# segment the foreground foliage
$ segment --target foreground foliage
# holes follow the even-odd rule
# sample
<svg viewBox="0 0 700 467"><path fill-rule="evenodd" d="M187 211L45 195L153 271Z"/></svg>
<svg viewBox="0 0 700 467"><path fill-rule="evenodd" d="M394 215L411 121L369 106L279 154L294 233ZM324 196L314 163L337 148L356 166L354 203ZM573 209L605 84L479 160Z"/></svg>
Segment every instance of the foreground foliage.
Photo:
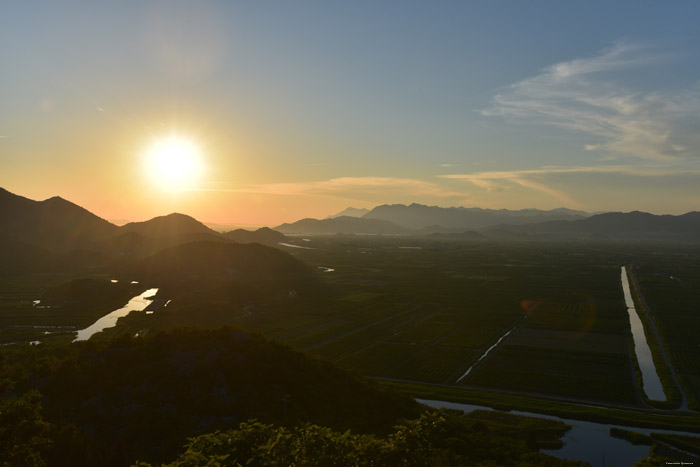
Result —
<svg viewBox="0 0 700 467"><path fill-rule="evenodd" d="M482 422L468 422L462 418L434 412L424 414L418 419L406 421L396 426L393 432L384 437L365 434L351 434L349 430L343 433L311 424L288 428L265 424L253 420L243 423L236 429L200 436L190 440L184 452L168 466L177 467L210 465L225 466L251 465L262 466L302 465L307 466L496 466L578 466L586 464L575 461L563 461L534 451L528 442L502 436Z"/></svg>

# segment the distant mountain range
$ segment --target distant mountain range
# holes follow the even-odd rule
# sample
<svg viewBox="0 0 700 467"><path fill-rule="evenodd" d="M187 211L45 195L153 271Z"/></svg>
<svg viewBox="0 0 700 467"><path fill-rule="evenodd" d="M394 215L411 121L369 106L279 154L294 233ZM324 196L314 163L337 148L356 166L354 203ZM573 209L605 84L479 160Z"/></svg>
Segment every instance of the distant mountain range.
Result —
<svg viewBox="0 0 700 467"><path fill-rule="evenodd" d="M595 215L584 219L569 221L554 221L525 225L503 225L484 231L488 235L496 230L501 234L507 232L515 235L522 234L537 238L599 239L654 240L672 240L694 242L700 241L700 212L690 212L679 216L667 215L655 215L637 211L626 213L614 212Z"/></svg>
<svg viewBox="0 0 700 467"><path fill-rule="evenodd" d="M484 238L499 239L662 240L692 242L700 242L700 213L693 212L682 215L655 215L643 212L591 214L562 208L547 211L530 209L516 211L458 207L446 208L416 204L406 205L382 205L362 214L364 210L349 208L342 212L361 216L342 215L324 219L306 219L280 225L274 229L264 228L253 231L239 229L221 234L191 217L176 213L142 222L133 222L119 227L60 197L55 197L42 201L33 201L0 188L0 271L51 271L73 267L93 267L110 262L143 258L170 247L192 242L245 243L259 243L273 246L286 240L285 234L407 234L470 240Z"/></svg>
<svg viewBox="0 0 700 467"><path fill-rule="evenodd" d="M592 214L563 208L546 211L534 209L516 210L495 210L458 207L446 208L416 204L406 205L396 204L378 206L359 217L344 216L322 219L305 219L292 223L280 225L276 229L288 234L400 234L429 235L433 238L445 238L471 240L485 238L505 240L536 239L599 240L670 241L700 242L700 213L694 212L676 216L670 215L655 215L641 212Z"/></svg>
<svg viewBox="0 0 700 467"><path fill-rule="evenodd" d="M345 216L352 217L361 217L371 211L369 209L349 207L338 213L328 216L327 219L331 219L333 218Z"/></svg>
<svg viewBox="0 0 700 467"><path fill-rule="evenodd" d="M389 221L381 219L372 219L347 216L329 218L320 220L316 219L308 218L289 224L286 223L275 227L275 230L285 233L295 234L334 234L338 233L351 234L386 234L409 233L410 229L401 227Z"/></svg>
<svg viewBox="0 0 700 467"><path fill-rule="evenodd" d="M281 232L265 227L252 231L242 229L238 229L224 233L224 236L236 242L241 243L277 244L286 241L287 237Z"/></svg>
<svg viewBox="0 0 700 467"><path fill-rule="evenodd" d="M468 230L476 230L501 224L520 225L555 220L573 220L588 217L588 213L561 208L549 211L529 209L519 211L456 207L447 208L414 204L408 205L397 204L378 206L369 211L349 208L326 219L305 219L289 224L282 224L274 229L285 233L308 234L361 233L365 234L432 233L456 233Z"/></svg>
<svg viewBox="0 0 700 467"><path fill-rule="evenodd" d="M476 230L500 224L512 224L516 225L534 223L555 220L567 220L582 219L589 216L588 213L561 208L547 211L532 209L516 210L495 210L476 208L454 207L445 208L434 206L428 206L414 203L410 205L395 204L377 206L362 217L366 219L380 219L394 223L399 226L409 229L422 229L431 226L457 230Z"/></svg>

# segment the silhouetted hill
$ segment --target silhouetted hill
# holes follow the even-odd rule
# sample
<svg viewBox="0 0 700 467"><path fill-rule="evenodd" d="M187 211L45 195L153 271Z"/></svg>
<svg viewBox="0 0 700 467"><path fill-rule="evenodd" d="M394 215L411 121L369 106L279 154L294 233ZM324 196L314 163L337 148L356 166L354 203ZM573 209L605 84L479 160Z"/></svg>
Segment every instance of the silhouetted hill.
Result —
<svg viewBox="0 0 700 467"><path fill-rule="evenodd" d="M211 229L195 219L187 215L177 213L173 213L165 216L161 216L142 222L134 222L126 224L120 228L120 232L134 232L147 237L158 238L172 236L186 236L198 234L210 234L219 237L219 233Z"/></svg>
<svg viewBox="0 0 700 467"><path fill-rule="evenodd" d="M336 218L319 220L319 219L306 218L290 224L286 223L276 227L274 229L284 233L297 234L335 234L339 233L346 234L388 234L407 233L408 229L399 226L391 222L379 219L359 218L347 216L342 216Z"/></svg>
<svg viewBox="0 0 700 467"><path fill-rule="evenodd" d="M504 225L498 229L541 236L550 236L572 238L577 238L655 240L671 240L700 241L700 212L692 212L677 216L669 215L655 215L643 212L635 211L626 213L618 212L599 214L585 219L572 221L554 221L522 226Z"/></svg>
<svg viewBox="0 0 700 467"><path fill-rule="evenodd" d="M238 229L224 233L225 237L239 243L250 243L275 244L286 241L287 237L282 233L266 227L265 227L252 231L242 229Z"/></svg>
<svg viewBox="0 0 700 467"><path fill-rule="evenodd" d="M516 225L541 222L550 220L563 219L570 220L583 218L589 214L579 211L574 211L563 208L547 211L533 209L515 210L493 210L477 208L454 207L446 208L435 206L428 206L415 203L407 206L401 204L377 206L362 217L366 219L379 219L391 222L399 226L410 229L420 229L430 226L438 226L448 229L479 229L500 224L511 224Z"/></svg>
<svg viewBox="0 0 700 467"><path fill-rule="evenodd" d="M194 281L198 283L219 284L223 282L233 282L245 284L258 288L263 287L283 288L292 287L301 287L317 281L317 275L307 266L287 253L273 248L254 243L248 244L211 242L193 242L167 248L133 264L131 274L142 281L155 284L171 284L182 281Z"/></svg>
<svg viewBox="0 0 700 467"><path fill-rule="evenodd" d="M35 389L41 392L45 419L55 426L55 442L49 456L49 465L95 466L114 466L131 465L138 459L154 462L162 462L174 458L189 437L218 429L237 428L239 422L252 418L266 422L294 425L310 422L332 427L342 431L387 432L399 419L417 416L421 409L413 399L390 392L371 382L283 345L233 329L222 328L217 330L177 330L141 339L123 338L104 343L86 342L53 349L21 349L11 358L0 359L0 375L17 375L17 390Z"/></svg>
<svg viewBox="0 0 700 467"><path fill-rule="evenodd" d="M370 211L369 209L348 207L342 211L332 215L327 216L327 219L335 218L344 216L353 217L362 217Z"/></svg>
<svg viewBox="0 0 700 467"><path fill-rule="evenodd" d="M55 197L42 201L35 201L13 194L6 190L0 188L0 235L20 239L23 243L34 244L53 251L69 250L84 247L88 244L98 241L116 233L118 227L80 207L59 197Z"/></svg>

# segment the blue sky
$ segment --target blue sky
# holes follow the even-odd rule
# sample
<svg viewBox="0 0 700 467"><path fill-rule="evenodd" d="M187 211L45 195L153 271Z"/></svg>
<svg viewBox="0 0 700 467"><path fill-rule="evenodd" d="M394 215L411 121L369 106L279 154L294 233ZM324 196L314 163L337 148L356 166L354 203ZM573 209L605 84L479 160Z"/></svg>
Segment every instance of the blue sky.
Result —
<svg viewBox="0 0 700 467"><path fill-rule="evenodd" d="M0 186L37 200L58 194L109 218L139 219L169 211L183 211L212 222L259 225L326 215L349 206L364 207L400 202L518 209L567 207L591 211L632 210L675 214L697 209L700 199L700 52L699 5L695 2L618 1L614 2L382 2L126 2L17 2L0 10L0 103ZM171 132L199 143L207 169L205 176L165 193L153 186L140 160L148 143Z"/></svg>

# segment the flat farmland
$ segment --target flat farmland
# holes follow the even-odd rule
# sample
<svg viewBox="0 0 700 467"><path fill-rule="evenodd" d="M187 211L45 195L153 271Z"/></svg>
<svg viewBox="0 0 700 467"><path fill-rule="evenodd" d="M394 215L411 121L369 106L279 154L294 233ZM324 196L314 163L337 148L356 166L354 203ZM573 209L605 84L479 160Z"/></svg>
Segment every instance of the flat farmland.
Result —
<svg viewBox="0 0 700 467"><path fill-rule="evenodd" d="M459 389L503 390L535 395L640 407L644 405L637 379L630 328L620 280L621 265L638 263L644 287L655 307L661 298L680 297L651 282L658 279L659 258L674 258L677 252L638 245L528 242L463 241L399 236L321 236L292 240L310 249L284 248L288 252L317 271L325 286L320 290L293 291L283 300L258 301L247 304L207 303L171 304L168 313L141 316L132 314L118 326L136 332L146 328L157 330L189 322L197 326L233 325L300 348L368 376L408 383L438 384ZM658 323L664 337L682 336L671 352L676 365L684 368L683 381L691 389L697 386L698 349L690 329L699 329L689 311L675 317L668 310ZM693 302L693 286L685 284L684 309L689 310ZM507 336L482 358L507 332Z"/></svg>
<svg viewBox="0 0 700 467"><path fill-rule="evenodd" d="M331 289L324 298L304 306L292 303L270 306L265 313L241 317L235 324L301 348L369 376L409 381L465 386L490 387L635 405L638 399L629 347L630 332L619 279L619 266L629 260L629 255L617 251L570 244L465 242L399 237L335 237L311 237L302 244L315 249L288 249L290 253L315 268L328 267L335 271L322 274ZM485 351L510 329L514 331L484 359L475 364ZM475 366L467 377L459 379L471 366Z"/></svg>
<svg viewBox="0 0 700 467"><path fill-rule="evenodd" d="M661 254L657 252L635 265L635 274L638 280L642 297L649 308L661 337L662 342L672 365L676 371L691 408L700 411L700 255L697 250L686 250L672 254Z"/></svg>

